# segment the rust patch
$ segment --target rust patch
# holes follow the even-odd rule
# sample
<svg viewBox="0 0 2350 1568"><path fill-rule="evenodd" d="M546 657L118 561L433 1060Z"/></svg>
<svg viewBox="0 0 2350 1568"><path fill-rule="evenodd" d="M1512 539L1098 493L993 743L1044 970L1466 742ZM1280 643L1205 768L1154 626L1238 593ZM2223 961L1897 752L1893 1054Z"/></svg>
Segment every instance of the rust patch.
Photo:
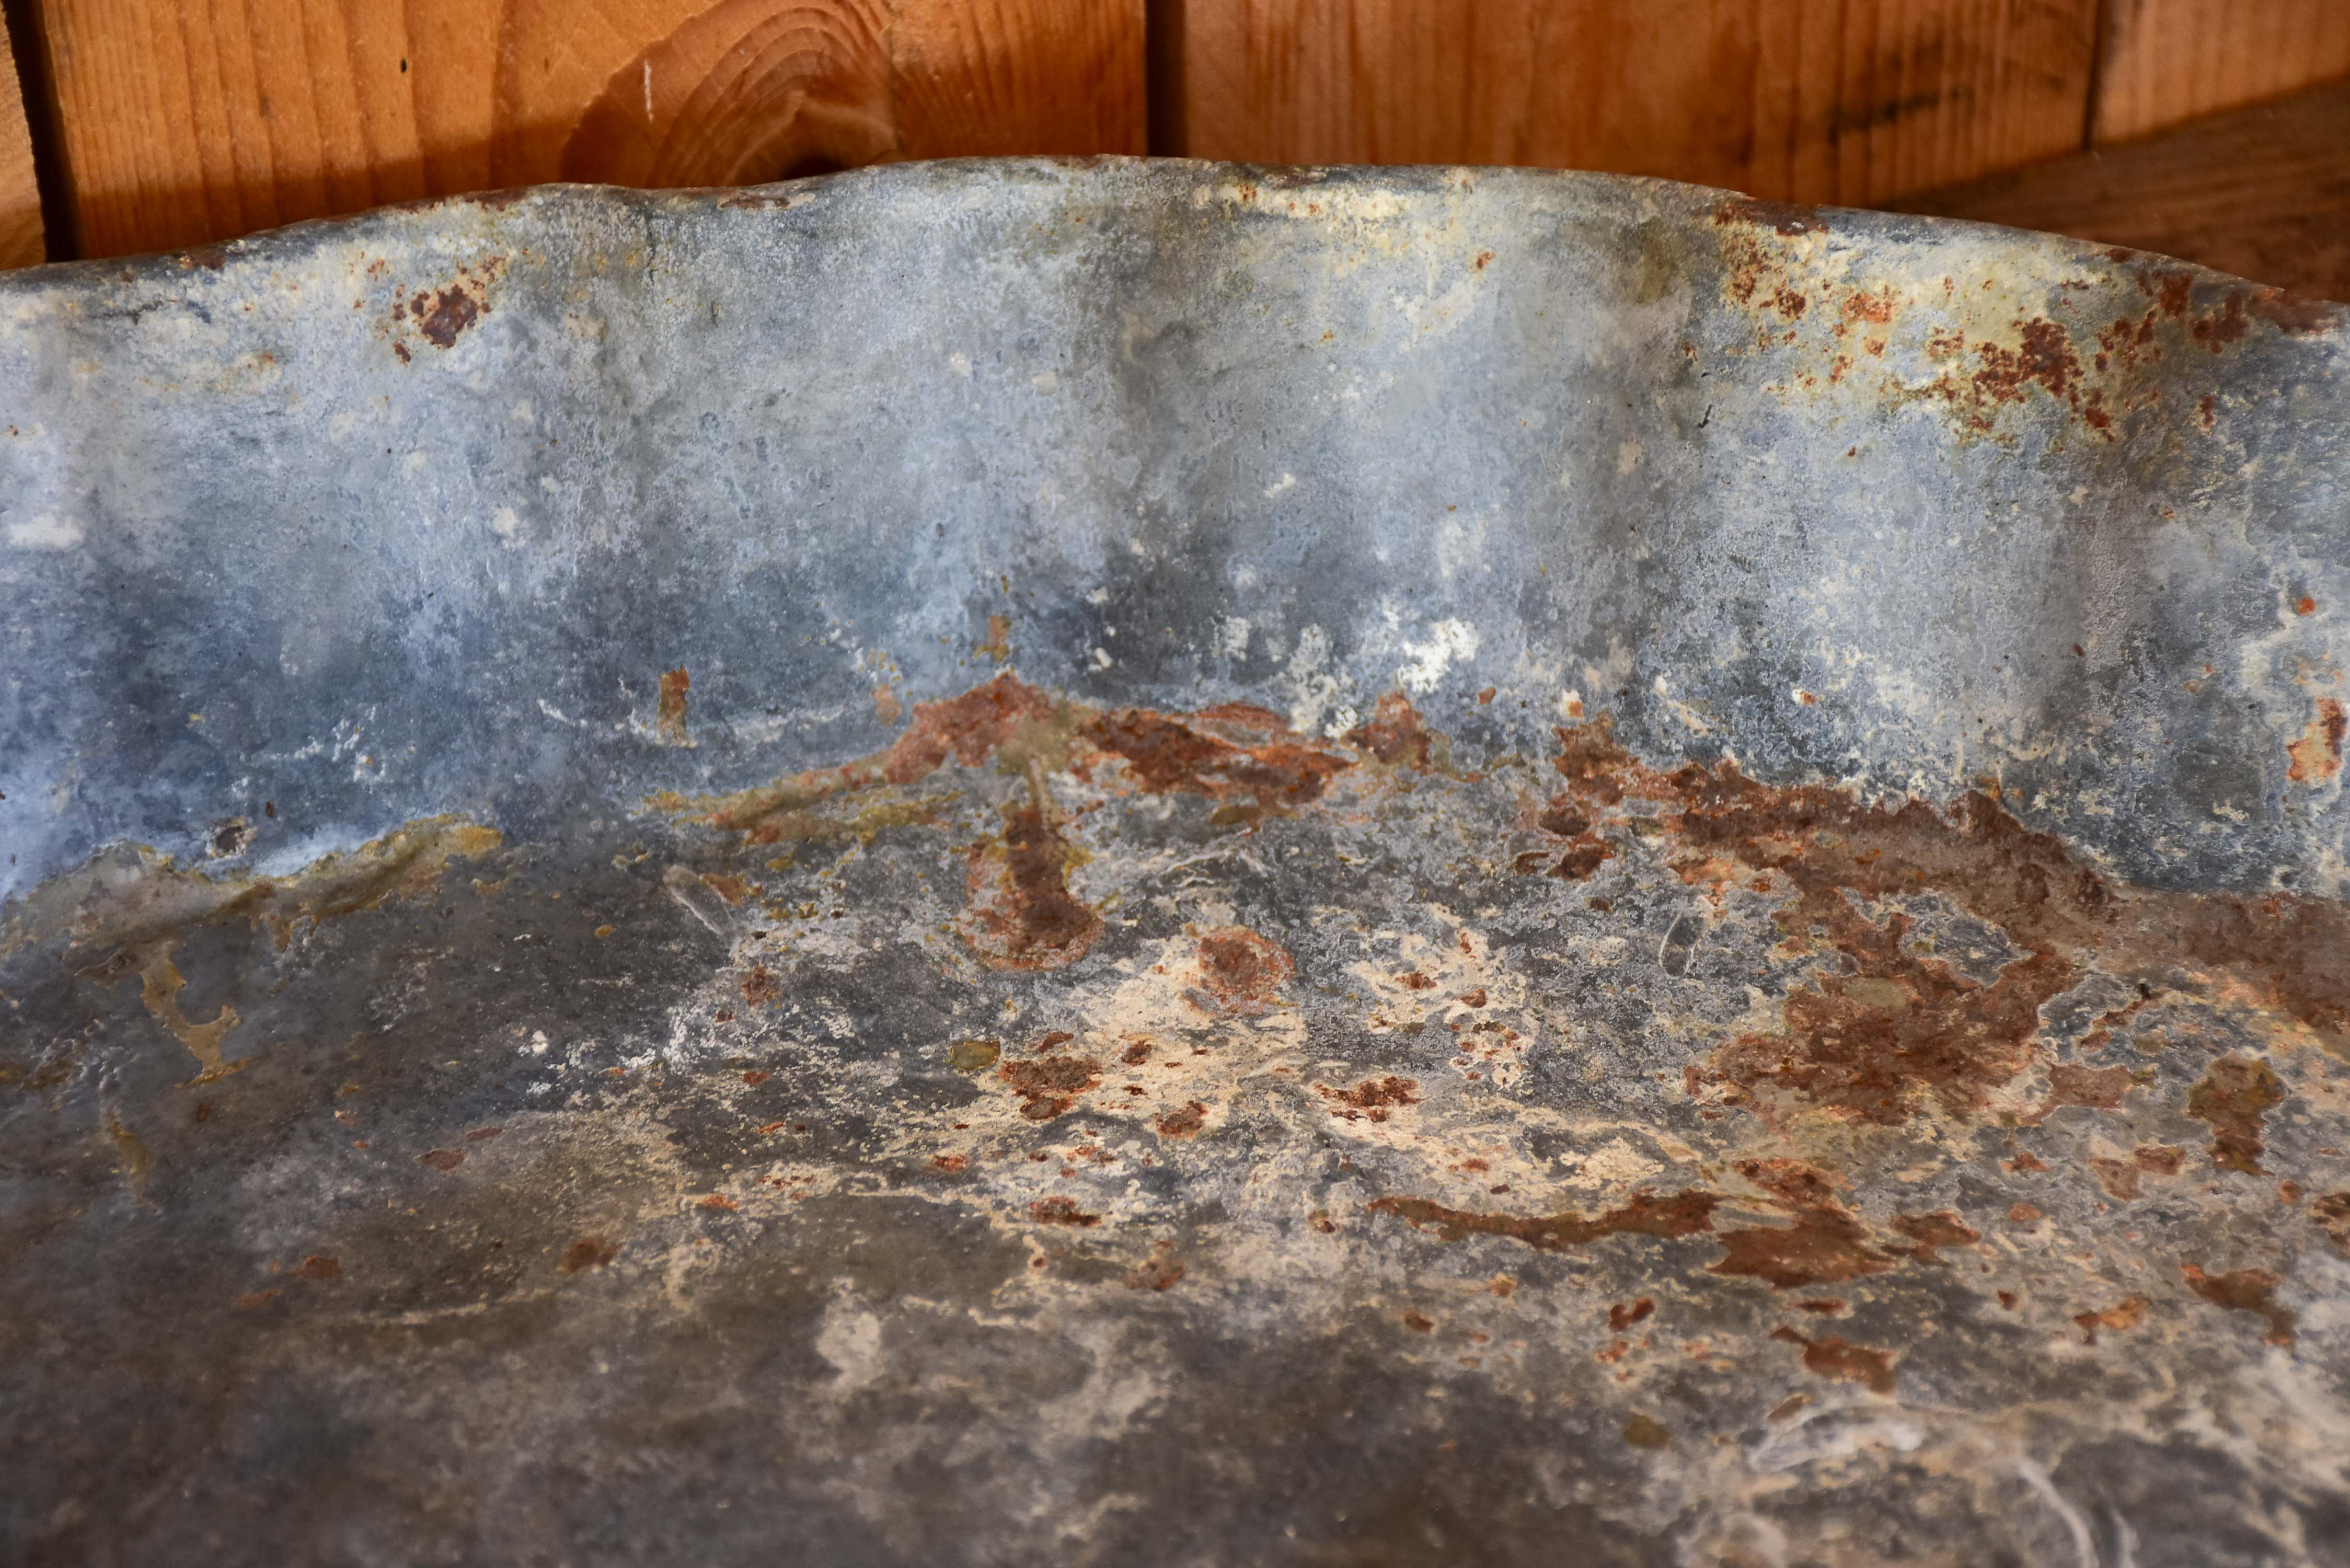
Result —
<svg viewBox="0 0 2350 1568"><path fill-rule="evenodd" d="M1187 1267L1174 1253L1171 1243L1161 1240L1144 1260L1126 1275L1125 1283L1128 1289L1163 1292L1172 1287L1186 1276Z"/></svg>
<svg viewBox="0 0 2350 1568"><path fill-rule="evenodd" d="M458 286L430 293L419 292L409 304L419 331L436 347L444 350L452 348L459 336L472 326L487 308L486 300L479 300Z"/></svg>
<svg viewBox="0 0 2350 1568"><path fill-rule="evenodd" d="M2287 289L2268 286L2252 287L2245 296L2245 307L2254 316L2289 335L2313 335L2340 328L2350 322L2350 309L2339 303L2298 295Z"/></svg>
<svg viewBox="0 0 2350 1568"><path fill-rule="evenodd" d="M2142 1172L2132 1163L2108 1158L2091 1158L2087 1164L2106 1195L2119 1201L2131 1201L2142 1197Z"/></svg>
<svg viewBox="0 0 2350 1568"><path fill-rule="evenodd" d="M1351 764L1347 759L1302 742L1284 729L1263 733L1252 722L1229 717L1220 725L1202 713L1191 723L1148 710L1127 710L1096 716L1082 726L1082 733L1097 747L1122 759L1146 794L1191 794L1221 802L1249 798L1263 812L1289 811L1320 798L1330 778Z"/></svg>
<svg viewBox="0 0 2350 1568"><path fill-rule="evenodd" d="M1206 1108L1203 1103L1194 1100L1161 1116L1156 1123L1156 1130L1162 1138L1176 1139L1196 1137L1204 1127Z"/></svg>
<svg viewBox="0 0 2350 1568"><path fill-rule="evenodd" d="M1025 726L1050 722L1056 707L1050 695L1006 672L952 699L916 704L910 727L885 753L879 768L888 783L901 784L915 782L943 766L950 756L963 767L979 767Z"/></svg>
<svg viewBox="0 0 2350 1568"><path fill-rule="evenodd" d="M1068 1111L1077 1096L1099 1085L1100 1064L1093 1059L1057 1054L1003 1061L998 1068L999 1076L1023 1098L1022 1115L1032 1121L1048 1121Z"/></svg>
<svg viewBox="0 0 2350 1568"><path fill-rule="evenodd" d="M1001 970L1049 971L1061 969L1081 959L1103 929L1097 913L1071 894L1065 877L1073 857L1055 821L1035 804L1006 808L1000 859L984 846L972 852L970 864L971 901L963 930L983 962Z"/></svg>
<svg viewBox="0 0 2350 1568"><path fill-rule="evenodd" d="M2213 1134L2210 1154L2214 1165L2247 1174L2260 1174L2264 1116L2283 1097L2281 1082L2266 1063L2232 1053L2213 1062L2204 1075L2189 1091L2185 1114L2211 1127Z"/></svg>
<svg viewBox="0 0 2350 1568"><path fill-rule="evenodd" d="M2026 1125L2038 1125L2058 1108L2071 1106L2108 1111L2117 1108L2132 1083L2128 1068L2118 1066L2094 1068L2073 1064L2057 1064L2049 1068L2050 1090L2048 1098L2042 1106L2020 1118Z"/></svg>
<svg viewBox="0 0 2350 1568"><path fill-rule="evenodd" d="M419 1162L443 1172L452 1171L466 1159L466 1153L461 1149L432 1148L418 1157Z"/></svg>
<svg viewBox="0 0 2350 1568"><path fill-rule="evenodd" d="M2336 1249L2350 1257L2350 1189L2320 1197L2311 1204L2311 1219L2325 1232Z"/></svg>
<svg viewBox="0 0 2350 1568"><path fill-rule="evenodd" d="M754 966L743 981L741 990L744 1002L751 1006L767 1005L777 1000L782 995L782 986L774 974L762 964Z"/></svg>
<svg viewBox="0 0 2350 1568"><path fill-rule="evenodd" d="M305 1281L323 1282L339 1278L343 1271L338 1257L328 1254L311 1254L288 1271L289 1277Z"/></svg>
<svg viewBox="0 0 2350 1568"><path fill-rule="evenodd" d="M1806 1106L1889 1126L1918 1113L1929 1099L1951 1116L1969 1117L2042 1056L2038 1012L2097 960L2122 979L2169 983L2182 960L2246 986L2263 1002L2337 1039L2350 1035L2350 976L2335 956L2350 948L2350 909L2318 900L2170 893L2114 886L2072 857L2055 836L2024 828L1988 794L1971 791L1945 811L1914 799L1896 805L1864 805L1846 790L1822 786L1766 787L1744 778L1731 763L1653 771L1617 746L1604 719L1560 729L1555 765L1577 814L1598 815L1634 796L1668 806L1659 825L1690 850L1674 867L1691 884L1722 884L1761 872L1787 879L1794 898L1773 916L1794 949L1825 950L1835 960L1783 998L1782 1033L1740 1036L1714 1053L1714 1076L1769 1115ZM1933 892L2002 929L2024 953L1981 984L1907 944L1913 920L1897 909L1880 916L1862 903ZM2064 1094L2108 1094L2113 1079L2064 1077Z"/></svg>
<svg viewBox="0 0 2350 1568"><path fill-rule="evenodd" d="M687 720L691 678L687 670L681 667L660 675L656 728L663 743L673 745L690 744Z"/></svg>
<svg viewBox="0 0 2350 1568"><path fill-rule="evenodd" d="M1652 1314L1656 1304L1651 1297L1640 1297L1627 1306L1622 1303L1611 1304L1607 1314L1611 1332L1622 1333Z"/></svg>
<svg viewBox="0 0 2350 1568"><path fill-rule="evenodd" d="M2113 1306L2101 1310L2075 1314L2073 1321L2084 1330L2084 1344L2096 1344L2098 1329L2123 1331L2137 1326L2150 1303L2147 1297L2133 1294Z"/></svg>
<svg viewBox="0 0 2350 1568"><path fill-rule="evenodd" d="M1838 1282L1889 1270L1895 1264L1889 1257L1868 1247L1866 1227L1835 1199L1828 1179L1797 1162L1782 1159L1740 1161L1739 1174L1783 1203L1794 1222L1788 1227L1751 1229L1721 1233L1724 1256L1708 1270L1720 1275L1758 1277L1776 1289Z"/></svg>
<svg viewBox="0 0 2350 1568"><path fill-rule="evenodd" d="M2334 781L2342 773L2345 735L2350 732L2350 717L2340 701L2331 698L2317 699L2314 714L2300 737L2286 747L2291 761L2287 776L2293 783L2316 785Z"/></svg>
<svg viewBox="0 0 2350 1568"><path fill-rule="evenodd" d="M2168 1177L2176 1176L2183 1167L2185 1151L2173 1147L2156 1145L2139 1146L2133 1151L2132 1161L2137 1168L2147 1173Z"/></svg>
<svg viewBox="0 0 2350 1568"><path fill-rule="evenodd" d="M1282 987L1295 973L1295 961L1284 947L1243 927L1228 927L1211 931L1199 940L1200 967L1205 989L1222 1010L1236 1016L1254 1015L1278 1000Z"/></svg>
<svg viewBox="0 0 2350 1568"><path fill-rule="evenodd" d="M1405 694L1398 691L1378 697L1372 718L1347 733L1347 741L1387 765L1428 766L1431 736Z"/></svg>
<svg viewBox="0 0 2350 1568"><path fill-rule="evenodd" d="M2187 1284L2206 1301L2220 1307L2256 1314L2265 1318L2270 1326L2264 1341L2272 1345L2288 1345L2293 1343L2297 1314L2272 1302L2272 1293L2281 1277L2266 1270L2247 1269L2210 1276L2194 1263L2182 1262L2179 1268Z"/></svg>
<svg viewBox="0 0 2350 1568"><path fill-rule="evenodd" d="M1940 1210L1918 1214L1896 1214L1892 1228L1916 1243L1914 1248L1905 1250L1909 1256L1928 1264L1943 1262L1938 1250L1947 1247L1970 1247L1981 1241L1981 1233L1964 1224L1951 1210Z"/></svg>
<svg viewBox="0 0 2350 1568"><path fill-rule="evenodd" d="M1080 1228L1091 1228L1099 1224L1100 1215L1082 1211L1075 1200L1066 1197L1052 1197L1031 1202L1028 1211L1033 1221L1040 1224Z"/></svg>
<svg viewBox="0 0 2350 1568"><path fill-rule="evenodd" d="M1852 1344L1838 1336L1830 1335L1813 1340L1784 1325L1774 1329L1772 1338L1804 1345L1803 1362L1807 1370L1825 1378L1859 1383L1878 1395L1891 1395L1895 1389L1891 1353Z"/></svg>
<svg viewBox="0 0 2350 1568"><path fill-rule="evenodd" d="M1334 1103L1331 1114L1347 1120L1367 1119L1377 1124L1388 1121L1392 1108L1419 1104L1418 1080L1389 1075L1378 1079L1367 1079L1349 1089L1335 1089L1320 1085L1315 1085L1317 1093Z"/></svg>
<svg viewBox="0 0 2350 1568"><path fill-rule="evenodd" d="M1722 1200L1719 1194L1690 1189L1668 1198L1636 1193L1626 1204L1588 1219L1571 1210L1545 1217L1525 1217L1461 1210L1419 1199L1383 1197L1366 1205L1370 1212L1398 1217L1417 1230L1432 1231L1445 1241L1457 1241L1473 1234L1503 1236L1540 1251L1562 1252L1617 1233L1669 1238L1683 1237L1711 1231L1711 1213Z"/></svg>

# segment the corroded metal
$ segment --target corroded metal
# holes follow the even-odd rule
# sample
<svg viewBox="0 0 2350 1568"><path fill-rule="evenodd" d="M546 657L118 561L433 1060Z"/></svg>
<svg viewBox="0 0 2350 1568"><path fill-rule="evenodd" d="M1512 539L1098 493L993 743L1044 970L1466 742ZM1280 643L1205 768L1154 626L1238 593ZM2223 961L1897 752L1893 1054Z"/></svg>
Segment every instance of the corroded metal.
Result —
<svg viewBox="0 0 2350 1568"><path fill-rule="evenodd" d="M31 1562L2255 1563L2350 1561L2350 916L2345 898L2343 607L2350 601L2345 317L2163 260L1961 224L1783 208L1658 182L1492 171L1279 171L1117 161L906 166L749 193L544 190L293 229L218 252L0 280L0 582L5 584L0 1224L0 1555Z"/></svg>

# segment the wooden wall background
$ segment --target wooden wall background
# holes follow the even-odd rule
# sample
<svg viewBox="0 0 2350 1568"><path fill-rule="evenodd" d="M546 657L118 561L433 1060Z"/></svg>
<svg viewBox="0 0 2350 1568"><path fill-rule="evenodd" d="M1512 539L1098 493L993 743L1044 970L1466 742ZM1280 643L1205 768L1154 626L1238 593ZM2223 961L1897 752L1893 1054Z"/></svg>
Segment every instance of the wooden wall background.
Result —
<svg viewBox="0 0 2350 1568"><path fill-rule="evenodd" d="M390 202L559 179L656 185L745 183L881 161L1003 152L1151 152L1278 162L1521 162L1662 175L1733 187L1769 198L2009 216L2127 244L2158 238L2202 245L2199 258L2322 292L2350 293L2350 85L2246 110L2350 75L2350 0L3 0L15 68L0 70L0 265L174 248Z"/></svg>

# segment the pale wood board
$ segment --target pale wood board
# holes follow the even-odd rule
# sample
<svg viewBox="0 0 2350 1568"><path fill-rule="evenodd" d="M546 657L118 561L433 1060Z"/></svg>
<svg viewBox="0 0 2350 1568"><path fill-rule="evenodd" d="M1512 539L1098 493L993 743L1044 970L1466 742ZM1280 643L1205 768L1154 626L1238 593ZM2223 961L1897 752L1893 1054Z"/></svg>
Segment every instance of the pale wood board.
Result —
<svg viewBox="0 0 2350 1568"><path fill-rule="evenodd" d="M1691 0L1668 5L1605 0L1485 0L1441 6L1411 0L1184 0L1180 58L1157 73L1181 85L1181 150L1194 156L1267 161L1537 164L1651 174L1730 186L1770 198L1866 204L2080 148L2086 125L2097 0Z"/></svg>
<svg viewBox="0 0 2350 1568"><path fill-rule="evenodd" d="M7 34L0 30L0 270L37 264L45 259L45 231L24 97Z"/></svg>
<svg viewBox="0 0 2350 1568"><path fill-rule="evenodd" d="M2039 229L2172 255L2321 298L2350 301L2350 83L2226 114L2124 145L2074 156L1899 203L1902 209Z"/></svg>
<svg viewBox="0 0 2350 1568"><path fill-rule="evenodd" d="M2106 0L2093 134L2095 143L2105 145L2350 74L2350 0Z"/></svg>
<svg viewBox="0 0 2350 1568"><path fill-rule="evenodd" d="M49 78L62 124L63 171L84 255L186 246L301 219L433 195L563 179L664 186L748 182L886 160L972 154L1140 152L1144 145L1143 0L44 0Z"/></svg>

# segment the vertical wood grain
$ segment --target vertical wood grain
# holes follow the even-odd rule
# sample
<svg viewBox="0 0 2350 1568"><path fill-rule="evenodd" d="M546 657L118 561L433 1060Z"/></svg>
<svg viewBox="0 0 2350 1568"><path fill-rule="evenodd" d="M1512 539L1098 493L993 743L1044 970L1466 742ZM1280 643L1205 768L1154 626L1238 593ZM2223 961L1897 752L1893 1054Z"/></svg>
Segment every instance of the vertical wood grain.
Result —
<svg viewBox="0 0 2350 1568"><path fill-rule="evenodd" d="M747 182L882 160L1001 152L1142 151L1144 143L1143 0L42 0L50 78L62 127L63 176L86 255L188 245L296 220L432 195L563 178L654 185Z"/></svg>
<svg viewBox="0 0 2350 1568"><path fill-rule="evenodd" d="M1653 174L1737 187L1773 198L1866 203L2078 148L2086 120L2096 0L1690 0L1665 5L1611 0L1488 0L1455 6L1396 0L1187 0L1181 68L1185 150L1194 156L1287 161L1523 163Z"/></svg>
<svg viewBox="0 0 2350 1568"><path fill-rule="evenodd" d="M0 30L0 269L37 264L45 260L45 233L24 95L6 33Z"/></svg>
<svg viewBox="0 0 2350 1568"><path fill-rule="evenodd" d="M2108 0L2092 138L2101 145L2350 75L2350 0Z"/></svg>

